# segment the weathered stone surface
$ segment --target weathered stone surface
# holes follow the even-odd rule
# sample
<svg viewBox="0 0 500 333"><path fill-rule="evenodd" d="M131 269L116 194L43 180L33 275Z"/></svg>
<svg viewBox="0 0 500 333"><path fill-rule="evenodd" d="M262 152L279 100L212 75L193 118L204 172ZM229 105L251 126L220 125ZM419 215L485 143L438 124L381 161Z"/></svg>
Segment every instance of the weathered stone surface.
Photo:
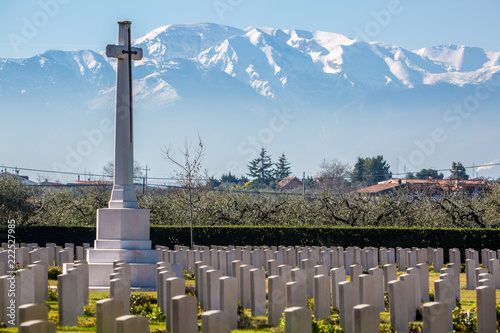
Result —
<svg viewBox="0 0 500 333"><path fill-rule="evenodd" d="M330 294L329 277L326 275L316 275L314 278L314 305L315 303L314 312L315 317L319 320L323 320L330 316Z"/></svg>
<svg viewBox="0 0 500 333"><path fill-rule="evenodd" d="M234 277L223 277L219 279L220 289L220 309L228 318L230 323L231 329L236 329L238 316L237 311L237 302L238 300L236 296L234 296L238 294L238 280ZM271 303L271 285L269 287L270 299ZM271 284L271 280L268 282Z"/></svg>
<svg viewBox="0 0 500 333"><path fill-rule="evenodd" d="M390 316L391 326L395 328L397 333L401 332L406 333L408 332L408 316L408 307L407 294L405 286L403 281L390 281L388 285L389 289L390 311Z"/></svg>
<svg viewBox="0 0 500 333"><path fill-rule="evenodd" d="M447 322L449 332L453 331L453 322L452 313L455 308L456 301L454 289L453 285L451 281L447 279L441 280L442 279L434 281L435 296L435 300L446 305L447 309L446 316L442 316L442 320ZM446 320L443 319L446 318Z"/></svg>
<svg viewBox="0 0 500 333"><path fill-rule="evenodd" d="M58 277L58 300L59 322L60 326L78 326L78 309L77 311L78 301L74 296L75 290L77 290L77 278L75 275L67 274L60 274Z"/></svg>
<svg viewBox="0 0 500 333"><path fill-rule="evenodd" d="M294 281L286 284L287 290L287 299L286 303L288 308L295 307L307 307L306 289L305 282L300 282Z"/></svg>
<svg viewBox="0 0 500 333"><path fill-rule="evenodd" d="M197 310L197 301L195 297L191 296L183 295L172 297L172 333L198 333Z"/></svg>
<svg viewBox="0 0 500 333"><path fill-rule="evenodd" d="M26 304L19 306L18 310L19 316L18 321L18 325L22 324L22 323L34 320L41 320L48 321L48 308L46 305L38 304Z"/></svg>
<svg viewBox="0 0 500 333"><path fill-rule="evenodd" d="M147 318L138 316L130 315L127 315L116 318L115 323L115 333L149 333L149 323Z"/></svg>
<svg viewBox="0 0 500 333"><path fill-rule="evenodd" d="M172 299L177 296L181 296L185 294L185 280L180 278L175 277L171 277L166 280L166 306L165 310L166 318L166 326L168 330L172 331L173 320Z"/></svg>
<svg viewBox="0 0 500 333"><path fill-rule="evenodd" d="M115 299L104 299L96 302L96 333L115 333L115 319L126 314L123 311L123 302Z"/></svg>
<svg viewBox="0 0 500 333"><path fill-rule="evenodd" d="M56 333L56 328L57 328L55 323L48 322L47 320L33 320L22 323L19 328L19 333Z"/></svg>
<svg viewBox="0 0 500 333"><path fill-rule="evenodd" d="M497 328L496 325L496 318L495 289L490 287L482 286L476 288L477 302L477 332L482 333L495 332Z"/></svg>
<svg viewBox="0 0 500 333"><path fill-rule="evenodd" d="M447 308L446 304L437 302L431 302L423 305L423 333L448 333L448 324L446 320L443 320L443 316L447 316Z"/></svg>
<svg viewBox="0 0 500 333"><path fill-rule="evenodd" d="M312 333L312 322L311 311L304 307L292 307L285 310L285 333Z"/></svg>
<svg viewBox="0 0 500 333"><path fill-rule="evenodd" d="M379 316L379 310L376 306L366 304L362 304L354 306L353 311L353 324L352 333L377 333L380 331L379 326L380 317Z"/></svg>
<svg viewBox="0 0 500 333"><path fill-rule="evenodd" d="M334 268L330 271L331 283L332 305L334 307L338 308L340 307L339 300L339 288L338 286L340 282L346 281L346 272L344 268Z"/></svg>
<svg viewBox="0 0 500 333"><path fill-rule="evenodd" d="M282 314L286 307L286 284L280 276L270 276L268 279L268 292L269 296L268 307L268 322L274 327L279 325Z"/></svg>
<svg viewBox="0 0 500 333"><path fill-rule="evenodd" d="M345 333L351 333L353 326L353 309L357 302L355 298L355 291L356 285L352 282L343 281L339 283L339 308L340 326L344 329Z"/></svg>
<svg viewBox="0 0 500 333"><path fill-rule="evenodd" d="M265 272L260 268L257 268L250 270L250 278L251 310L251 314L253 317L266 315L266 283Z"/></svg>
<svg viewBox="0 0 500 333"><path fill-rule="evenodd" d="M218 310L213 310L202 313L201 318L201 333L230 333L231 331L230 324L228 319L222 311Z"/></svg>

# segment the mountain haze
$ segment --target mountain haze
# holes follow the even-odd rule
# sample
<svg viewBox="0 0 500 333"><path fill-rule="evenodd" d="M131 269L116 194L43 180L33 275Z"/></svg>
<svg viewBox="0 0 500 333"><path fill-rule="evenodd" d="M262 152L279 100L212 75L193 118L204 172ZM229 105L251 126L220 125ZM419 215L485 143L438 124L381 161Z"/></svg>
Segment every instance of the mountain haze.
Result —
<svg viewBox="0 0 500 333"><path fill-rule="evenodd" d="M161 161L159 146L171 142L177 146L187 136L193 139L198 132L209 148L206 163L212 173L230 172L246 173L246 164L257 152L257 147L266 146L275 157L285 151L298 175L303 170L313 174L322 158L335 158L353 163L357 157L384 154L395 173L398 155L406 160L408 171L428 167L448 167L452 160L463 160L464 164L489 162L495 157L490 153L499 137L498 131L492 124L498 120L497 110L500 99L500 53L467 46L451 45L434 46L412 51L380 42L364 42L331 32L274 29L263 27L249 27L244 30L210 23L163 26L133 40L134 45L143 48L144 58L133 63L136 140L136 155L143 164L153 165L158 173L169 168ZM107 133L88 155L81 154L79 163L68 163L68 152L85 139L82 130L99 129L99 121L113 118L115 91L115 61L106 57L103 51L80 50L72 51L50 50L26 59L0 59L0 104L3 121L0 129L5 133L13 133L12 123L22 123L28 135L19 146L1 145L5 160L0 162L33 166L38 159L46 167L73 170L91 168L98 173L102 165L112 158L112 134ZM425 141L437 127L442 129L448 138L429 151L421 148L417 142ZM424 157L418 164L409 160L414 150L420 150ZM452 111L455 104L465 104L468 116ZM19 150L25 150L31 158L13 158Z"/></svg>

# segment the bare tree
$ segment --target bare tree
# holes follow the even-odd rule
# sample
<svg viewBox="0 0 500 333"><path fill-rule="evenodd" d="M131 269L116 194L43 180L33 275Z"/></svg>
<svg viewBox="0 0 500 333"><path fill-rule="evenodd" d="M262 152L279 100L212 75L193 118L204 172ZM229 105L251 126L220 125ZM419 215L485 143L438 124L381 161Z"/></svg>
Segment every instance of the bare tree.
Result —
<svg viewBox="0 0 500 333"><path fill-rule="evenodd" d="M320 188L326 191L333 191L343 193L348 189L348 182L345 180L351 176L352 168L348 163L343 163L335 159L323 159L319 166L320 169L318 173L319 185Z"/></svg>
<svg viewBox="0 0 500 333"><path fill-rule="evenodd" d="M207 171L202 169L201 163L205 154L205 147L200 137L198 135L198 143L194 146L186 140L183 148L178 148L182 156L179 160L176 159L174 150L171 146L162 148L162 152L163 158L168 162L174 164L178 169L176 173L176 177L187 191L189 196L190 222L190 238L191 248L193 248L193 219L194 197L194 191L202 187L207 177Z"/></svg>
<svg viewBox="0 0 500 333"><path fill-rule="evenodd" d="M103 175L112 178L114 175L114 161L108 161L103 167L102 171ZM141 178L143 177L142 168L141 164L137 161L134 160L133 175L134 178Z"/></svg>

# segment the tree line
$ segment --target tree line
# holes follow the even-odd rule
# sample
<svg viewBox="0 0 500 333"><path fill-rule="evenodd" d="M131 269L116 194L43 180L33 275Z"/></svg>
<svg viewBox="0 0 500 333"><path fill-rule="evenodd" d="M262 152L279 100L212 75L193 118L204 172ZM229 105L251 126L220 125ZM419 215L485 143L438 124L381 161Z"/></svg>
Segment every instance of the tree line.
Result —
<svg viewBox="0 0 500 333"><path fill-rule="evenodd" d="M387 162L381 154L373 157L358 157L354 166L335 159L324 159L319 163L317 174L301 180L306 183L308 189L346 193L361 188L376 184L385 180L391 179L393 175ZM294 176L291 171L291 165L284 152L279 156L277 161L273 162L266 149L262 147L258 157L250 161L247 166L248 174L237 177L230 172L226 174L222 174L220 178L210 177L208 186L216 188L265 189L275 190L279 182L286 177ZM407 179L444 179L444 175L437 170L431 169L422 169L418 172L405 174ZM466 180L470 178L461 162L452 162L449 179L456 180Z"/></svg>
<svg viewBox="0 0 500 333"><path fill-rule="evenodd" d="M151 209L151 223L155 225L212 226L252 225L291 226L373 226L495 228L500 227L500 185L496 183L491 186L491 191L476 195L464 195L460 193L451 193L439 196L431 196L404 188L389 195L371 196L352 193L337 194L325 191L321 191L304 195L296 195L292 193L236 191L216 191L201 188L191 193L191 198L186 188L153 189L143 193L137 190L137 196L140 208ZM103 185L96 186L51 188L26 186L13 177L0 177L0 217L1 225L5 226L8 220L15 219L19 226L38 225L67 226L95 226L97 209L107 207L110 196L111 187Z"/></svg>

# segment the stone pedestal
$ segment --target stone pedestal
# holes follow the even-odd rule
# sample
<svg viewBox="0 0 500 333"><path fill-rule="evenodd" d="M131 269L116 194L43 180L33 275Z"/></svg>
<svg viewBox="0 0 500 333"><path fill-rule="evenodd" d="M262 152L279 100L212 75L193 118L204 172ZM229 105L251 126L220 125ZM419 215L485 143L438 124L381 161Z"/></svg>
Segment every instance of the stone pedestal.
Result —
<svg viewBox="0 0 500 333"><path fill-rule="evenodd" d="M87 251L87 261L89 265L89 282L90 288L109 288L109 276L113 271L113 261L122 260L130 264L131 274L131 287L136 288L156 288L156 264L159 260L159 251L150 249L152 245L149 239L149 210L128 208L106 208L97 210L97 230L94 248Z"/></svg>

